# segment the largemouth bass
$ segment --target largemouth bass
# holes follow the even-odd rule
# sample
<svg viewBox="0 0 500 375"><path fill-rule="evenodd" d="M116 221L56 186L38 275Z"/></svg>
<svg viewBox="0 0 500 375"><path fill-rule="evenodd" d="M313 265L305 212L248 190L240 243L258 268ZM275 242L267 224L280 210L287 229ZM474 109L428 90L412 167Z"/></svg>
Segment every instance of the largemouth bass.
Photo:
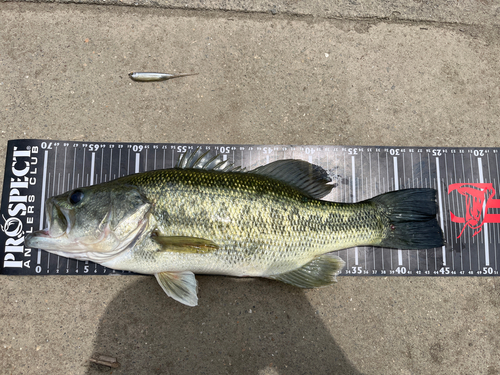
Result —
<svg viewBox="0 0 500 375"><path fill-rule="evenodd" d="M196 274L211 274L270 278L304 288L312 288L332 284L344 265L343 261L331 252L355 246L372 246L409 249L422 249L443 246L443 233L436 220L436 192L432 189L409 189L386 193L358 203L338 203L322 200L332 189L331 179L323 168L300 160L281 160L246 172L200 150L181 156L176 168L152 171L123 177L110 182L76 189L48 199L46 203L47 229L26 235L26 247L44 249L55 254L80 260L89 260L110 268L154 275L167 295L184 304L194 306L198 304Z"/></svg>

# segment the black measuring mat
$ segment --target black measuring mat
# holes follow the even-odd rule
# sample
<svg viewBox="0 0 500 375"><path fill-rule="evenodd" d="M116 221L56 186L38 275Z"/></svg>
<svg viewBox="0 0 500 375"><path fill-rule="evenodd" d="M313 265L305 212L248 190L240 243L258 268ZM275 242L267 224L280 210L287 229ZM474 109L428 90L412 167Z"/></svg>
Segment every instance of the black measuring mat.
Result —
<svg viewBox="0 0 500 375"><path fill-rule="evenodd" d="M344 202L355 202L371 198L385 192L409 188L435 188L438 193L438 221L445 234L446 245L439 248L420 250L404 250L368 247L349 248L336 253L347 263L340 275L373 276L424 275L453 276L487 276L498 275L498 265L500 234L500 199L498 195L500 167L498 158L499 148L430 148L420 147L233 145L109 143L37 140L13 140L8 143L1 210L0 251L0 272L8 275L101 274L130 274L130 272L115 271L93 263L64 258L38 249L29 249L24 246L24 234L44 228L44 203L47 198L80 187L109 181L129 174L174 167L180 156L189 149L201 148L222 155L223 159L249 170L276 160L287 159L301 159L320 166L327 170L335 187L325 200Z"/></svg>

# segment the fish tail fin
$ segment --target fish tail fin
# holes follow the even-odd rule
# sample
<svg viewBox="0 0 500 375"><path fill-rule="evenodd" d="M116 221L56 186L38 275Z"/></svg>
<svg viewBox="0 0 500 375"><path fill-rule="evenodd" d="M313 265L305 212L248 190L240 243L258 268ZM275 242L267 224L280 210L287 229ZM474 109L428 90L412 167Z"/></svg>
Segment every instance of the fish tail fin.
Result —
<svg viewBox="0 0 500 375"><path fill-rule="evenodd" d="M384 247L406 249L426 249L444 246L444 238L442 230L438 224L436 216L438 207L435 189L405 189L386 193L373 198L369 200L379 206L382 213L388 219L389 224L385 231L381 243L377 246Z"/></svg>

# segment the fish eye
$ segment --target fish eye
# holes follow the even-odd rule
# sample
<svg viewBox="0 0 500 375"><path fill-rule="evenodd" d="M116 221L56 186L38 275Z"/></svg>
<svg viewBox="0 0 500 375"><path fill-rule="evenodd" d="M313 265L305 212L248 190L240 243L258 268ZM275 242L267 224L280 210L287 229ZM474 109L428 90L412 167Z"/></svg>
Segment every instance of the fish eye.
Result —
<svg viewBox="0 0 500 375"><path fill-rule="evenodd" d="M69 202L74 205L78 204L83 198L84 197L84 193L80 190L76 190L70 195L69 200Z"/></svg>

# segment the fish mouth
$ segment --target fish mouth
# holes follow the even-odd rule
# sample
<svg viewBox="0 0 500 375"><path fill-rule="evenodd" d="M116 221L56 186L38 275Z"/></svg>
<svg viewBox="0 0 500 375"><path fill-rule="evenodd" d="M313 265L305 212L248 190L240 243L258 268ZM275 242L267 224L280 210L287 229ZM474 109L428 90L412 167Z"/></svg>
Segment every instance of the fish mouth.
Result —
<svg viewBox="0 0 500 375"><path fill-rule="evenodd" d="M72 216L68 210L61 208L58 204L54 202L53 198L49 198L46 202L45 210L47 225L47 227L41 230L30 233L25 236L25 246L37 248L43 243L49 240L55 239L66 236L70 233L72 226Z"/></svg>
<svg viewBox="0 0 500 375"><path fill-rule="evenodd" d="M71 216L69 210L62 208L56 203L54 202L53 198L49 198L46 203L46 207L45 209L48 226L43 232L47 233L50 237L55 238L59 237L65 234L69 234L72 228L72 221Z"/></svg>

